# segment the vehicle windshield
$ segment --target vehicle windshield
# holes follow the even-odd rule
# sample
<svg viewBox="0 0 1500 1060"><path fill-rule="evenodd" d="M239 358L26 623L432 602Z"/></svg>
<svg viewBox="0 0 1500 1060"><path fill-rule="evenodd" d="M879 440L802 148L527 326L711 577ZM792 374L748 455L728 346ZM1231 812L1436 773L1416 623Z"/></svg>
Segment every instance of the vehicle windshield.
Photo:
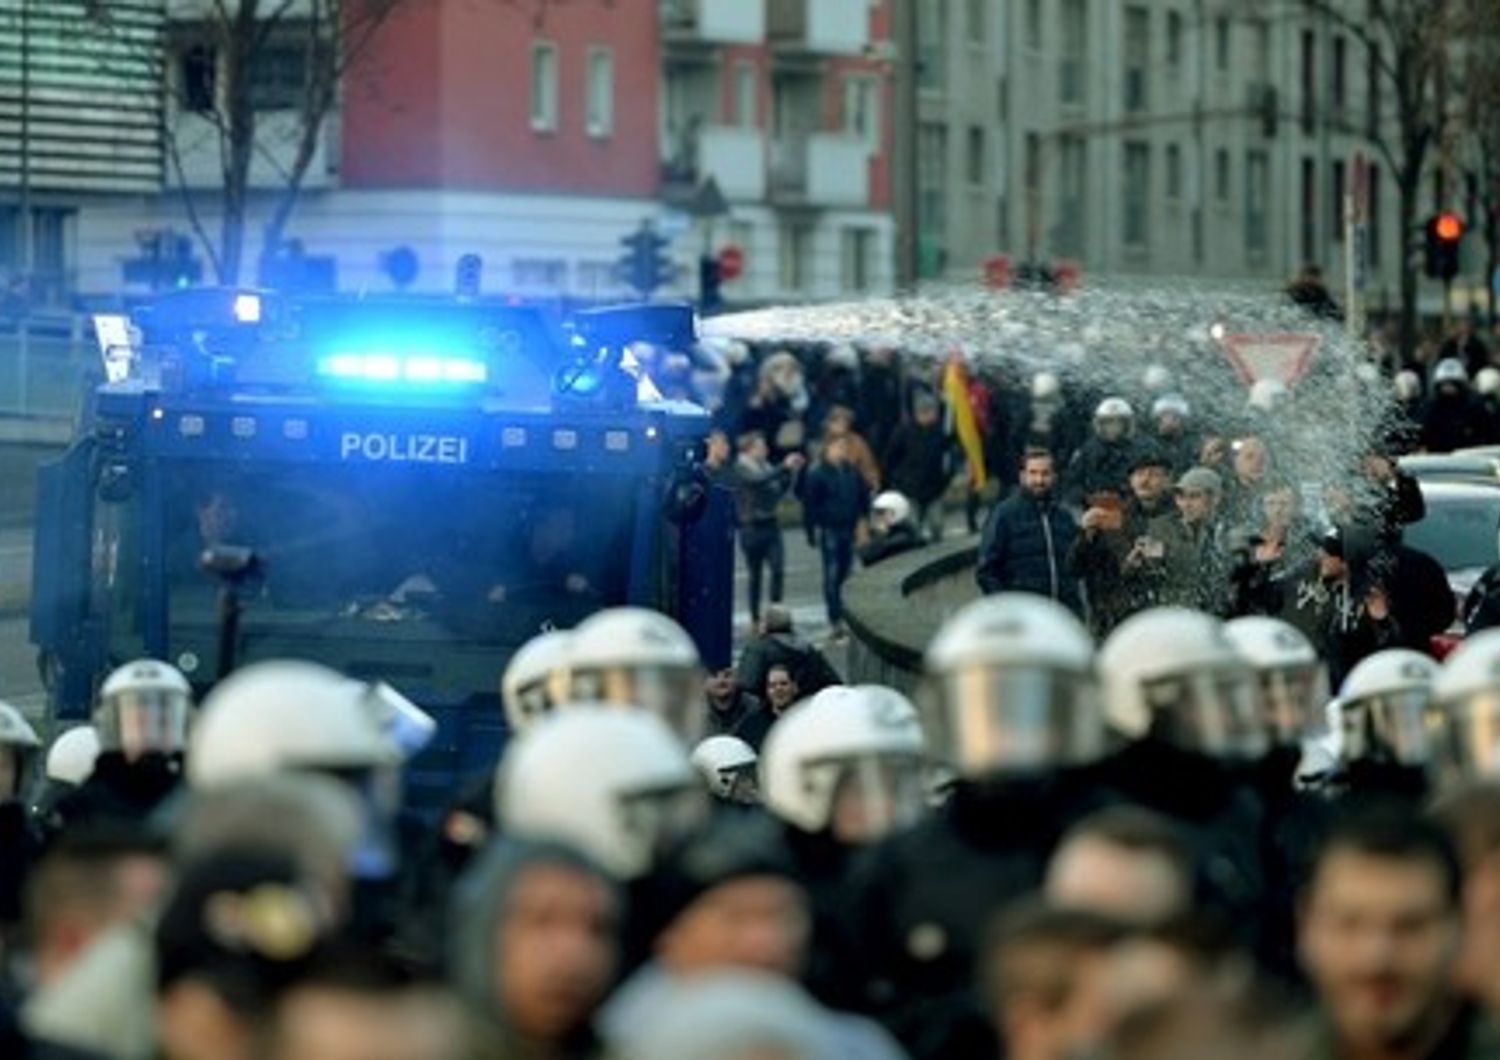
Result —
<svg viewBox="0 0 1500 1060"><path fill-rule="evenodd" d="M381 467L250 465L239 468L189 464L164 476L162 562L165 578L169 642L174 656L188 644L200 653L213 644L219 582L200 565L205 550L220 545L252 548L259 568L244 580L241 626L244 659L286 651L321 658L318 643L392 642L514 647L544 627L569 627L596 609L626 601L628 565L618 558L630 548L634 504L630 477L580 479L526 474Z"/></svg>
<svg viewBox="0 0 1500 1060"><path fill-rule="evenodd" d="M1428 496L1425 518L1405 528L1404 544L1433 556L1448 571L1487 568L1497 561L1500 545L1497 541L1497 530L1500 526L1500 490L1495 497L1445 499Z"/></svg>

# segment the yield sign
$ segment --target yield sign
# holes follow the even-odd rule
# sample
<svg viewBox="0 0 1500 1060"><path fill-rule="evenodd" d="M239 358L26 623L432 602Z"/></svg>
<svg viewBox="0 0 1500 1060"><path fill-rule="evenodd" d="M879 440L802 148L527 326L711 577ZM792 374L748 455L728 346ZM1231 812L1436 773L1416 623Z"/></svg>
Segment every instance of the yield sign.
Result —
<svg viewBox="0 0 1500 1060"><path fill-rule="evenodd" d="M1279 333L1275 334L1225 334L1221 340L1231 364L1242 380L1249 386L1263 379L1278 379L1289 387L1296 383L1306 372L1312 357L1321 342L1320 335L1308 333Z"/></svg>

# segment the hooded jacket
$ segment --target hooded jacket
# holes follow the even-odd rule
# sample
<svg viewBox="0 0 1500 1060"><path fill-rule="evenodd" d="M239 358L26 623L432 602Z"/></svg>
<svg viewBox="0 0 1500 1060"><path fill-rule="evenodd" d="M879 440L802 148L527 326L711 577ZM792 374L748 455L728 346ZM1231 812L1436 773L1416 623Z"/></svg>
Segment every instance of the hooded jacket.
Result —
<svg viewBox="0 0 1500 1060"><path fill-rule="evenodd" d="M455 893L450 917L448 959L450 984L472 1014L474 1060L525 1060L539 1051L519 1035L496 1000L495 940L514 888L525 872L539 865L560 865L595 877L618 896L618 887L596 864L567 845L549 841L505 839L493 845L464 878ZM564 1042L546 1043L548 1060L589 1060L602 1054L592 1024L580 1027Z"/></svg>

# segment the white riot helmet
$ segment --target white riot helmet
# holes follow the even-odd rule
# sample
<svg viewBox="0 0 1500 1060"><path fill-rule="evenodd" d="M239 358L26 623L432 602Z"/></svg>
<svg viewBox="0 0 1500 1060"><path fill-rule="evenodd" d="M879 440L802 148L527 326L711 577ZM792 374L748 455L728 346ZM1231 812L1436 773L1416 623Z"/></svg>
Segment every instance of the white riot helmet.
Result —
<svg viewBox="0 0 1500 1060"><path fill-rule="evenodd" d="M1430 657L1408 649L1386 649L1366 657L1347 675L1340 690L1340 751L1343 762L1370 761L1412 766L1432 765L1446 749L1441 717L1434 703L1434 684L1440 669Z"/></svg>
<svg viewBox="0 0 1500 1060"><path fill-rule="evenodd" d="M858 368L858 353L852 345L845 343L833 345L825 354L825 364L830 367L838 368L852 371Z"/></svg>
<svg viewBox="0 0 1500 1060"><path fill-rule="evenodd" d="M382 726L382 710L376 707L377 687L356 681L319 664L296 660L276 660L252 664L234 672L206 696L190 740L187 775L192 786L203 789L289 770L365 770L397 766L402 756Z"/></svg>
<svg viewBox="0 0 1500 1060"><path fill-rule="evenodd" d="M1172 374L1164 365L1153 363L1148 365L1144 371L1142 379L1145 390L1149 393L1159 393L1166 390L1172 384Z"/></svg>
<svg viewBox="0 0 1500 1060"><path fill-rule="evenodd" d="M1086 629L1071 612L1056 602L1032 593L1001 593L970 602L942 626L925 655L925 669L934 687L936 701L924 714L933 755L963 778L980 779L1032 774L1095 762L1104 753L1105 733L1099 709L1092 659L1094 645Z"/></svg>
<svg viewBox="0 0 1500 1060"><path fill-rule="evenodd" d="M718 799L739 804L753 804L759 801L756 771L758 757L754 749L742 739L727 735L717 735L700 742L689 758L708 786L710 792Z"/></svg>
<svg viewBox="0 0 1500 1060"><path fill-rule="evenodd" d="M1409 369L1405 369L1397 373L1393 381L1393 392L1398 401L1409 402L1416 400L1421 394L1422 386L1420 377L1416 372Z"/></svg>
<svg viewBox="0 0 1500 1060"><path fill-rule="evenodd" d="M1155 400L1151 407L1151 414L1153 419L1159 419L1167 415L1171 415L1183 420L1187 419L1190 413L1190 407L1184 396L1173 393L1163 395Z"/></svg>
<svg viewBox="0 0 1500 1060"><path fill-rule="evenodd" d="M153 659L145 658L132 661L112 671L100 687L93 720L102 751L119 753L129 762L149 753L174 754L184 751L193 705L191 688L186 678L173 666Z"/></svg>
<svg viewBox="0 0 1500 1060"><path fill-rule="evenodd" d="M1468 374L1462 361L1456 358L1450 357L1439 360L1434 368L1432 379L1434 386L1451 383L1466 386L1469 382Z"/></svg>
<svg viewBox="0 0 1500 1060"><path fill-rule="evenodd" d="M1463 640L1443 665L1433 684L1434 698L1453 734L1452 752L1457 768L1465 775L1478 778L1500 776L1500 629L1487 629Z"/></svg>
<svg viewBox="0 0 1500 1060"><path fill-rule="evenodd" d="M806 833L829 832L836 841L847 844L867 844L917 819L924 806L925 744L918 714L909 700L893 689L873 685L828 687L780 719L767 735L760 768L764 804L775 816Z"/></svg>
<svg viewBox="0 0 1500 1060"><path fill-rule="evenodd" d="M1047 371L1042 371L1034 374L1031 379L1030 390L1032 399L1038 401L1050 401L1059 397L1061 389L1061 384L1057 375Z"/></svg>
<svg viewBox="0 0 1500 1060"><path fill-rule="evenodd" d="M665 720L689 748L702 737L706 709L702 694L703 675L698 650L688 633L670 617L653 610L635 607L616 607L597 612L575 628L569 650L567 699L577 702L597 702L642 707Z"/></svg>
<svg viewBox="0 0 1500 1060"><path fill-rule="evenodd" d="M1178 607L1159 607L1135 614L1119 625L1100 648L1098 663L1104 694L1105 713L1111 727L1126 739L1139 740L1147 737L1216 759L1245 760L1260 757L1270 746L1254 672L1226 635L1223 623L1207 614Z"/></svg>
<svg viewBox="0 0 1500 1060"><path fill-rule="evenodd" d="M1475 377L1475 387L1478 393L1485 396L1490 396L1500 390L1500 369L1493 366L1486 366L1479 371Z"/></svg>
<svg viewBox="0 0 1500 1060"><path fill-rule="evenodd" d="M1093 420L1096 434L1108 441L1128 436L1133 423L1134 413L1129 403L1121 397L1114 396L1103 399L1095 409Z"/></svg>
<svg viewBox="0 0 1500 1060"><path fill-rule="evenodd" d="M554 707L561 697L567 678L568 651L571 644L571 631L550 630L537 634L521 645L511 657L502 676L501 692L506 721L513 732L522 731Z"/></svg>
<svg viewBox="0 0 1500 1060"><path fill-rule="evenodd" d="M660 851L701 822L708 810L708 795L677 736L660 719L644 711L624 711L601 704L571 704L543 718L513 743L496 771L495 812L505 834L557 839L575 845L620 880L634 880L649 872Z"/></svg>
<svg viewBox="0 0 1500 1060"><path fill-rule="evenodd" d="M48 780L77 787L87 780L92 773L101 748L97 731L90 725L80 725L69 729L55 738L48 750L45 763L45 774Z"/></svg>
<svg viewBox="0 0 1500 1060"><path fill-rule="evenodd" d="M0 790L0 801L19 798L32 781L34 763L42 744L34 729L17 708L0 700L0 747L10 751L11 786L9 791Z"/></svg>
<svg viewBox="0 0 1500 1060"><path fill-rule="evenodd" d="M1295 746L1322 728L1319 710L1329 697L1327 673L1313 645L1301 631L1280 619L1262 616L1247 616L1228 621L1223 629L1231 642L1258 675L1270 736L1275 743L1285 746Z"/></svg>
<svg viewBox="0 0 1500 1060"><path fill-rule="evenodd" d="M892 490L887 490L876 496L871 504L872 514L877 525L887 529L908 521L912 515L912 504L902 493Z"/></svg>
<svg viewBox="0 0 1500 1060"><path fill-rule="evenodd" d="M1248 403L1250 407L1264 413L1272 413L1287 398L1290 392L1285 383L1278 378L1257 379L1250 389Z"/></svg>

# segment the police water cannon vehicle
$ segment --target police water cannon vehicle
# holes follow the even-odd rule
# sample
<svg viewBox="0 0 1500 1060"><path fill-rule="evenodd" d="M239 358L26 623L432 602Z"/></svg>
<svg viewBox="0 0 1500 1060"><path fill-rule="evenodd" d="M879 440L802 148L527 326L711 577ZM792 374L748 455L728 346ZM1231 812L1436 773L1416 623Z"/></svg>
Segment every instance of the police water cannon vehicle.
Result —
<svg viewBox="0 0 1500 1060"><path fill-rule="evenodd" d="M601 607L633 603L670 613L694 635L705 662L728 663L731 631L732 517L722 491L709 490L699 463L710 420L697 405L661 400L630 351L636 341L690 347L695 323L687 306L629 306L591 312L561 326L536 308L469 299L285 298L259 291L197 289L167 294L125 316L95 320L106 376L87 390L74 440L62 458L40 471L31 625L56 719L87 718L96 682L125 659L169 659L203 692L227 662L282 657L310 658L355 676L387 681L438 718L439 734L412 770L412 802L431 804L492 761L504 736L498 680L510 653L543 628L568 628ZM254 558L235 567L236 614L223 644L223 571L204 560L227 554Z"/></svg>

